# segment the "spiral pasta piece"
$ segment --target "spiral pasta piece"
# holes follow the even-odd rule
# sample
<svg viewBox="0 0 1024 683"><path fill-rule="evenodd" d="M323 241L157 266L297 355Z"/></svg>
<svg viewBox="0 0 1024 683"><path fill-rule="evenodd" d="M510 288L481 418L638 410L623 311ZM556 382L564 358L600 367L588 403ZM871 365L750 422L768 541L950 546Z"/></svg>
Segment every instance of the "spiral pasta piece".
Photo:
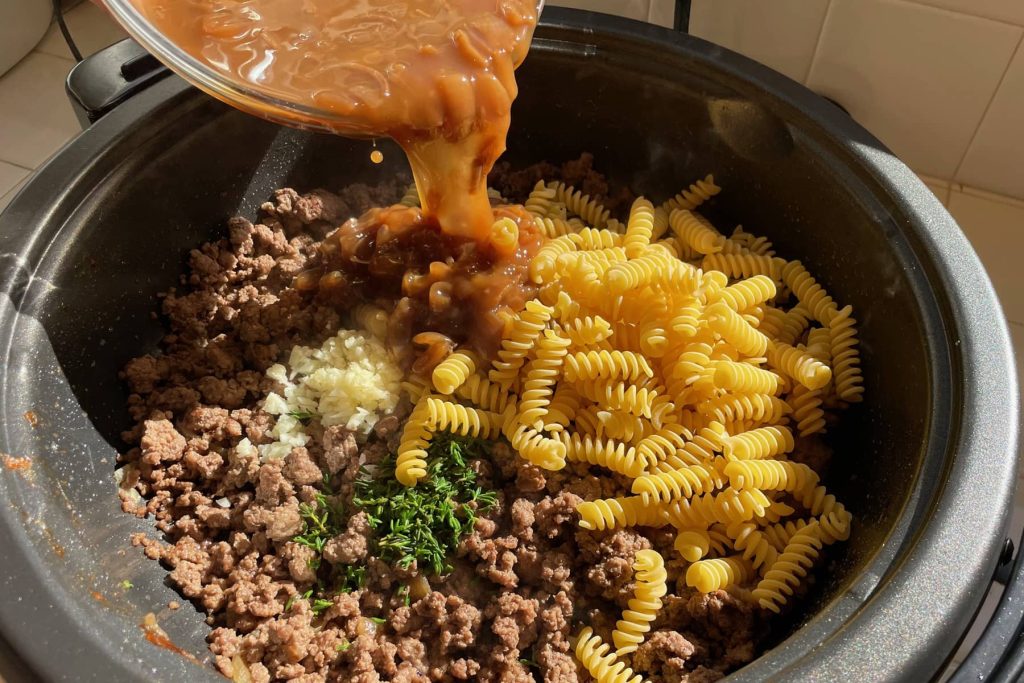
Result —
<svg viewBox="0 0 1024 683"><path fill-rule="evenodd" d="M636 585L634 589L634 597L630 599L612 635L612 639L618 656L634 652L643 641L662 606L662 599L667 593L667 573L662 556L655 550L643 549L636 552L633 566Z"/></svg>
<svg viewBox="0 0 1024 683"><path fill-rule="evenodd" d="M719 302L707 307L706 312L709 326L740 352L749 356L763 356L769 347L769 339L761 332L753 327L736 312L723 303Z"/></svg>
<svg viewBox="0 0 1024 683"><path fill-rule="evenodd" d="M501 347L489 373L489 380L507 389L515 382L527 355L533 348L543 329L554 313L553 309L537 300L532 300L527 303L523 312L516 318L508 335L502 340Z"/></svg>
<svg viewBox="0 0 1024 683"><path fill-rule="evenodd" d="M771 242L766 238L762 236L756 236L743 230L742 226L737 226L734 230L730 238L744 247L751 253L770 257L775 255Z"/></svg>
<svg viewBox="0 0 1024 683"><path fill-rule="evenodd" d="M554 386L561 372L571 341L552 330L546 330L536 346L536 356L528 365L525 371L525 378L519 400L519 421L527 425L539 427L538 423L547 415L548 409Z"/></svg>
<svg viewBox="0 0 1024 683"><path fill-rule="evenodd" d="M759 368L747 363L730 361L716 361L715 366L714 382L717 386L726 390L739 393L756 393L772 395L776 394L781 386L780 377L773 372Z"/></svg>
<svg viewBox="0 0 1024 683"><path fill-rule="evenodd" d="M548 411L545 420L545 430L552 431L559 431L569 426L576 417L582 403L582 398L573 385L563 382L556 385L548 407Z"/></svg>
<svg viewBox="0 0 1024 683"><path fill-rule="evenodd" d="M611 324L600 315L575 318L562 323L561 329L573 346L582 347L597 345L611 337L613 332Z"/></svg>
<svg viewBox="0 0 1024 683"><path fill-rule="evenodd" d="M629 290L639 288L653 283L679 291L693 291L699 286L701 274L699 270L661 250L650 249L642 255L627 261L615 263L609 267L605 274L608 290L615 294L621 294Z"/></svg>
<svg viewBox="0 0 1024 683"><path fill-rule="evenodd" d="M625 236L623 244L627 257L631 259L641 256L650 244L654 229L654 209L653 204L641 196L635 200L630 210Z"/></svg>
<svg viewBox="0 0 1024 683"><path fill-rule="evenodd" d="M700 560L690 565L685 576L687 585L703 593L709 593L723 589L729 586L744 583L754 574L750 563L741 554L730 557Z"/></svg>
<svg viewBox="0 0 1024 683"><path fill-rule="evenodd" d="M440 399L428 397L426 401L427 428L431 431L449 431L460 435L486 439L496 438L500 433L503 419L500 414L454 403Z"/></svg>
<svg viewBox="0 0 1024 683"><path fill-rule="evenodd" d="M662 502L681 497L690 497L694 495L709 492L717 488L722 482L715 474L714 470L702 465L691 465L676 470L639 476L634 481L631 488L631 492L647 499L658 502Z"/></svg>
<svg viewBox="0 0 1024 683"><path fill-rule="evenodd" d="M624 235L607 229L599 229L586 227L568 237L576 246L579 250L593 250L623 246L624 240Z"/></svg>
<svg viewBox="0 0 1024 683"><path fill-rule="evenodd" d="M634 673L632 669L618 659L617 654L608 651L612 648L608 644L603 642L599 636L595 635L590 627L585 627L577 638L574 650L577 659L590 674L595 683L643 683L643 677Z"/></svg>
<svg viewBox="0 0 1024 683"><path fill-rule="evenodd" d="M831 350L834 366L834 379L836 395L842 400L852 403L861 401L864 390L856 332L856 320L851 317L852 307L846 306L834 315L830 324Z"/></svg>
<svg viewBox="0 0 1024 683"><path fill-rule="evenodd" d="M582 264L593 268L596 274L603 275L614 266L628 261L623 247L612 247L605 249L572 252L559 255L556 260L556 271L562 273L568 272L575 265Z"/></svg>
<svg viewBox="0 0 1024 683"><path fill-rule="evenodd" d="M583 219L585 223L594 228L603 228L607 224L610 213L597 199L593 199L572 187L560 182L552 182L547 186L554 193L553 197L564 205L571 212Z"/></svg>
<svg viewBox="0 0 1024 683"><path fill-rule="evenodd" d="M779 552L783 551L790 540L797 532L806 527L809 521L802 519L794 519L783 522L773 523L766 526L762 527L762 532L766 540Z"/></svg>
<svg viewBox="0 0 1024 683"><path fill-rule="evenodd" d="M644 467L643 461L637 457L635 448L629 447L624 443L610 438L604 438L565 432L561 432L556 437L564 446L566 459L571 461L586 462L593 465L597 465L632 478L638 477L642 474Z"/></svg>
<svg viewBox="0 0 1024 683"><path fill-rule="evenodd" d="M462 384L456 388L455 395L487 410L498 413L504 413L507 407L515 402L515 398L499 385L492 383L481 375L473 374Z"/></svg>
<svg viewBox="0 0 1024 683"><path fill-rule="evenodd" d="M717 231L706 219L690 211L682 209L677 209L670 213L669 222L672 229L679 239L697 252L704 255L721 253L727 239Z"/></svg>
<svg viewBox="0 0 1024 683"><path fill-rule="evenodd" d="M657 400L662 397L653 389L642 388L619 381L612 381L602 378L577 383L575 385L580 394L589 400L602 404L613 410L624 410L631 414L653 419Z"/></svg>
<svg viewBox="0 0 1024 683"><path fill-rule="evenodd" d="M598 411L595 415L598 421L600 434L637 445L655 431L651 423L643 418L621 411ZM643 459L643 455L638 448L638 455Z"/></svg>
<svg viewBox="0 0 1024 683"><path fill-rule="evenodd" d="M479 359L474 353L468 350L462 349L451 354L435 367L432 376L432 382L435 390L441 394L450 395L470 377L475 373Z"/></svg>
<svg viewBox="0 0 1024 683"><path fill-rule="evenodd" d="M764 394L737 394L735 395L725 395L702 402L697 408L700 413L710 416L723 423L744 420L760 423L778 424L790 411L789 406L777 397Z"/></svg>
<svg viewBox="0 0 1024 683"><path fill-rule="evenodd" d="M789 396L788 403L791 408L794 420L797 424L798 433L802 438L817 433L824 433L826 429L825 413L822 407L822 390L809 390L801 385L797 385Z"/></svg>
<svg viewBox="0 0 1024 683"><path fill-rule="evenodd" d="M432 436L432 431L429 425L429 416L427 404L429 397L424 397L419 401L405 424L397 451L395 473L396 478L403 486L415 486L419 480L426 476L426 449Z"/></svg>
<svg viewBox="0 0 1024 683"><path fill-rule="evenodd" d="M534 223L538 231L547 238L556 238L568 235L577 231L578 227L571 221L564 220L564 216L560 216L565 208L558 204L555 209L549 209L549 214L545 216L534 216Z"/></svg>
<svg viewBox="0 0 1024 683"><path fill-rule="evenodd" d="M496 252L507 256L515 253L519 245L519 232L518 225L510 218L504 217L497 220L493 225L490 233L488 237L489 242Z"/></svg>
<svg viewBox="0 0 1024 683"><path fill-rule="evenodd" d="M762 517L772 503L763 492L756 489L741 491L729 488L719 493L709 493L689 498L674 499L667 504L662 504L669 522L677 528L706 527L717 522L728 524L748 521L756 517Z"/></svg>
<svg viewBox="0 0 1024 683"><path fill-rule="evenodd" d="M664 461L686 446L686 437L690 435L681 424L669 423L662 426L641 440L637 447L638 455L653 467L657 463Z"/></svg>
<svg viewBox="0 0 1024 683"><path fill-rule="evenodd" d="M718 291L714 300L723 302L735 311L740 312L766 302L774 298L777 292L775 282L766 275L754 275Z"/></svg>
<svg viewBox="0 0 1024 683"><path fill-rule="evenodd" d="M580 517L579 526L585 529L597 531L633 526L644 526L659 527L666 526L669 522L665 509L661 506L644 502L640 496L631 496L581 502L575 509Z"/></svg>
<svg viewBox="0 0 1024 683"><path fill-rule="evenodd" d="M565 446L557 440L545 437L536 430L513 419L505 420L505 426L502 430L512 446L521 456L536 466L549 471L556 471L565 467Z"/></svg>
<svg viewBox="0 0 1024 683"><path fill-rule="evenodd" d="M784 426L766 426L739 433L729 437L724 440L723 454L726 460L765 460L773 457L791 452L795 446L795 440L790 429Z"/></svg>
<svg viewBox="0 0 1024 683"><path fill-rule="evenodd" d="M557 194L555 190L547 187L543 181L538 181L525 202L524 208L537 217L566 219L565 205L557 199Z"/></svg>
<svg viewBox="0 0 1024 683"><path fill-rule="evenodd" d="M807 271L800 261L791 261L782 268L783 280L804 307L822 324L826 326L830 325L833 317L838 313L838 308L832 299Z"/></svg>
<svg viewBox="0 0 1024 683"><path fill-rule="evenodd" d="M675 333L683 337L695 337L702 326L703 305L696 296L685 296L674 309L674 314L669 323L669 328Z"/></svg>
<svg viewBox="0 0 1024 683"><path fill-rule="evenodd" d="M785 263L783 259L774 258L769 256L750 253L738 254L711 253L704 256L701 266L703 270L722 272L730 278L748 278L758 275L767 275L777 282L782 282L782 268Z"/></svg>
<svg viewBox="0 0 1024 683"><path fill-rule="evenodd" d="M731 539L736 550L743 553L743 558L751 563L752 568L765 573L773 565L778 556L778 551L754 523L735 523L725 528L727 536Z"/></svg>
<svg viewBox="0 0 1024 683"><path fill-rule="evenodd" d="M801 579L805 577L817 558L822 545L819 535L819 523L815 520L794 534L778 558L752 592L752 596L761 607L778 613L799 584Z"/></svg>
<svg viewBox="0 0 1024 683"><path fill-rule="evenodd" d="M767 356L769 364L777 368L802 385L811 390L824 388L832 378L832 372L829 367L806 352L782 342L772 342L767 351Z"/></svg>
<svg viewBox="0 0 1024 683"><path fill-rule="evenodd" d="M642 376L653 377L653 372L645 357L637 352L617 351L584 351L568 354L565 359L565 377L567 381L573 382L600 379L634 381Z"/></svg>
<svg viewBox="0 0 1024 683"><path fill-rule="evenodd" d="M720 192L721 188L714 183L713 175L709 174L703 180L698 180L672 198L666 201L661 207L670 212L679 209L692 211L709 199Z"/></svg>
<svg viewBox="0 0 1024 683"><path fill-rule="evenodd" d="M724 473L729 479L730 485L736 489L758 489L764 491L788 491L798 497L814 489L819 481L818 474L805 464L774 460L729 461L724 468Z"/></svg>
<svg viewBox="0 0 1024 683"><path fill-rule="evenodd" d="M837 505L832 510L818 518L819 528L819 535L823 543L830 544L839 541L844 541L849 538L852 521L852 515L841 506Z"/></svg>

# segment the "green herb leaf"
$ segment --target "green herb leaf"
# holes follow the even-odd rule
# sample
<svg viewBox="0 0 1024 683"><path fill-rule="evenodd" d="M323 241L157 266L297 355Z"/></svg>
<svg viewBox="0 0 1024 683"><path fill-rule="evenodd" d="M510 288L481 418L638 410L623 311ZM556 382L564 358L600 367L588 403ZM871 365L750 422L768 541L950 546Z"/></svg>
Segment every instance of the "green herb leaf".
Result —
<svg viewBox="0 0 1024 683"><path fill-rule="evenodd" d="M476 482L476 474L470 466L470 462L484 456L490 445L488 441L438 433L428 447L427 476L414 487L402 486L395 477L395 456L390 456L371 472L364 469L355 483L354 504L366 512L369 523L376 533L375 552L384 561L407 569L415 563L423 570L436 574L447 574L452 568L447 558L454 552L463 536L471 532L479 515L484 513L498 501L496 492L483 492Z"/></svg>
<svg viewBox="0 0 1024 683"><path fill-rule="evenodd" d="M370 620L376 624L381 625L385 624L386 623L386 619L379 617L369 617Z"/></svg>
<svg viewBox="0 0 1024 683"><path fill-rule="evenodd" d="M302 425L307 425L314 417L318 417L314 413L306 411L292 411L285 414L304 424Z"/></svg>
<svg viewBox="0 0 1024 683"><path fill-rule="evenodd" d="M119 585L122 590L128 590L134 588L134 584L130 580L126 579L120 582Z"/></svg>
<svg viewBox="0 0 1024 683"><path fill-rule="evenodd" d="M294 594L287 600L283 610L286 612L290 611L295 602L299 595Z"/></svg>
<svg viewBox="0 0 1024 683"><path fill-rule="evenodd" d="M336 652L345 652L350 649L351 643L347 640L345 640L336 646Z"/></svg>

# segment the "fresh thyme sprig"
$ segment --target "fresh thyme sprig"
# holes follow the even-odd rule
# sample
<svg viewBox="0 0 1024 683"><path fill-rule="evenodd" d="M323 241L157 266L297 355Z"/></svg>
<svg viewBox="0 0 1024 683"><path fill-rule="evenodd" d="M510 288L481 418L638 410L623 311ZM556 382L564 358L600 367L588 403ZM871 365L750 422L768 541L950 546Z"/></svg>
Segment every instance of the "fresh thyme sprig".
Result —
<svg viewBox="0 0 1024 683"><path fill-rule="evenodd" d="M472 531L478 516L496 503L496 492L482 490L469 463L485 455L488 441L438 433L428 447L427 476L414 487L403 486L394 477L395 459L392 455L371 471L364 469L355 483L354 504L366 512L370 524L376 533L375 545L377 555L384 561L406 569L415 562L421 569L437 574L445 574L453 569L447 558L453 553L462 537Z"/></svg>
<svg viewBox="0 0 1024 683"><path fill-rule="evenodd" d="M301 595L292 596L285 606L285 611L289 611L298 597L309 601L313 615L319 615L334 603L329 596L341 592L351 592L362 587L365 581L366 566L346 565L321 569L323 552L327 542L343 531L344 507L332 493L329 475L324 475L322 490L317 492L313 502L300 504L299 510L303 523L302 531L291 540L314 551L314 555L309 559L309 565L318 575L316 585Z"/></svg>

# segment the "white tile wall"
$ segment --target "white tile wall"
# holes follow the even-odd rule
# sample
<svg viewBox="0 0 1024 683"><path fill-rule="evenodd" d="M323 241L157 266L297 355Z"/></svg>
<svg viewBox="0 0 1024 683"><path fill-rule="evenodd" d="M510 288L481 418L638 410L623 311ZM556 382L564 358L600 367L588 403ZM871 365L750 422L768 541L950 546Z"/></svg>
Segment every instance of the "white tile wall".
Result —
<svg viewBox="0 0 1024 683"><path fill-rule="evenodd" d="M1007 24L896 0L833 0L821 34L819 50L807 80L809 87L842 103L855 118L916 169L936 177L951 178L964 154L1024 30Z"/></svg>
<svg viewBox="0 0 1024 683"><path fill-rule="evenodd" d="M691 5L690 26L691 33L770 65L775 69L800 82L805 80L811 65L829 0L778 0L771 2L760 0L693 0Z"/></svg>
<svg viewBox="0 0 1024 683"><path fill-rule="evenodd" d="M955 188L950 194L948 209L968 236L985 265L998 293L1007 316L1012 321L1024 324L1024 290L1020 259L1024 251L1024 202L997 201L985 196Z"/></svg>
<svg viewBox="0 0 1024 683"><path fill-rule="evenodd" d="M548 0L547 5L580 9L622 16L633 19L648 21L663 26L670 27L674 25L675 9L675 0Z"/></svg>
<svg viewBox="0 0 1024 683"><path fill-rule="evenodd" d="M65 22L80 52L84 55L89 55L125 37L125 32L107 16L105 11L87 0L65 13ZM36 47L37 51L56 56L71 59L72 56L57 25L53 24L42 41Z"/></svg>
<svg viewBox="0 0 1024 683"><path fill-rule="evenodd" d="M64 91L64 79L74 62L69 59L34 52L21 61L0 79L0 110L3 116L3 123L0 127L0 160L33 170L80 130Z"/></svg>
<svg viewBox="0 0 1024 683"><path fill-rule="evenodd" d="M989 189L1004 194L1024 198L1024 131L1024 47L1018 46L1016 53L991 103L956 175L956 179L966 184ZM1024 11L1024 0L1019 4Z"/></svg>

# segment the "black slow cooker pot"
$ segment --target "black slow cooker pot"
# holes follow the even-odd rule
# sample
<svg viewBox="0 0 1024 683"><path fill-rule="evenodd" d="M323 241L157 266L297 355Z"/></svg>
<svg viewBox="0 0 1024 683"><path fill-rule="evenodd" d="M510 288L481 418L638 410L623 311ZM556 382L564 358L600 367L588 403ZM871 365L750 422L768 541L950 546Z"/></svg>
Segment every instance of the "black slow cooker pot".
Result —
<svg viewBox="0 0 1024 683"><path fill-rule="evenodd" d="M765 67L708 43L653 26L594 14L548 9L523 69L506 158L516 164L569 159L589 150L606 173L651 197L662 198L711 171L724 190L711 209L712 220L770 236L780 254L801 259L839 301L854 304L860 323L867 400L851 409L829 437L837 453L825 482L856 516L851 540L836 547L800 614L778 626L775 646L729 680L928 680L946 663L971 622L999 562L1016 475L1017 400L1010 341L992 286L970 245L947 212L907 167L835 106ZM153 316L158 293L176 285L189 249L223 234L227 216L253 213L276 186L339 188L353 182L377 182L405 169L398 148L386 147L383 166L367 164L369 143L285 129L235 111L170 77L162 80L105 115L41 169L0 217L0 452L31 458L31 468L0 471L0 557L0 629L7 653L43 679L84 681L221 680L212 670L146 640L139 624L152 611L176 647L207 660L204 617L189 605L172 613L165 605L178 597L165 581L165 571L128 544L129 535L152 526L120 512L113 475L120 430L126 426L125 391L116 374L128 359L153 349L162 332Z"/></svg>

